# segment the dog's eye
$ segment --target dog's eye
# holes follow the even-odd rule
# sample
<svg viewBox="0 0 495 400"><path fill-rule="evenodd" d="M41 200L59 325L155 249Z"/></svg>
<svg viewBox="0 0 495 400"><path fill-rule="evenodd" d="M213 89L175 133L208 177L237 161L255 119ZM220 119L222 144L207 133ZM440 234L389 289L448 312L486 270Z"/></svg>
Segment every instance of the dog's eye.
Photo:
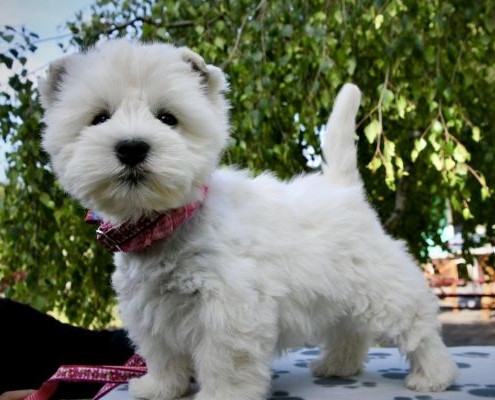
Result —
<svg viewBox="0 0 495 400"><path fill-rule="evenodd" d="M167 111L160 111L155 117L163 123L170 126L174 126L178 124L178 121L176 117L171 113Z"/></svg>
<svg viewBox="0 0 495 400"><path fill-rule="evenodd" d="M92 125L98 125L103 123L107 121L110 117L109 113L105 111L104 111L102 112L101 112L94 117L91 122Z"/></svg>

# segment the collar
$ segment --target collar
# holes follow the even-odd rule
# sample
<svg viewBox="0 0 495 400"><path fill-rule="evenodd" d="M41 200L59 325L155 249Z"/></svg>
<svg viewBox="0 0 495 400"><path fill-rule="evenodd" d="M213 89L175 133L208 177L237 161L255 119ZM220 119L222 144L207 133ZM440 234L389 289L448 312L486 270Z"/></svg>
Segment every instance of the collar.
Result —
<svg viewBox="0 0 495 400"><path fill-rule="evenodd" d="M209 189L205 186L203 189L203 198L193 203L188 204L179 208L166 211L161 213L157 212L149 216L142 217L136 223L125 223L118 225L114 225L103 221L93 210L88 210L86 217L86 222L100 223L99 227L96 231L96 237L99 242L113 252L138 252L143 250L155 242L155 241L167 239L173 234L175 230L192 217L203 202Z"/></svg>

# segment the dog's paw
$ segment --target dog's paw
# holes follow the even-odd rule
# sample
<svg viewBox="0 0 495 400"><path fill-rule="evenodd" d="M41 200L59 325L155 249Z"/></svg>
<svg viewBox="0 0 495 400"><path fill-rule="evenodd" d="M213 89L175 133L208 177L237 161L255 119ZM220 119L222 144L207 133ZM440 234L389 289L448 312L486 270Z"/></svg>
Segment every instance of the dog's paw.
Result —
<svg viewBox="0 0 495 400"><path fill-rule="evenodd" d="M129 381L129 391L133 397L138 399L149 400L155 398L155 393L153 379L152 381L151 377L147 374L139 378L134 378Z"/></svg>
<svg viewBox="0 0 495 400"><path fill-rule="evenodd" d="M457 364L452 359L444 346L423 349L420 357L414 353L410 356L411 360L411 373L405 378L405 384L409 389L421 392L436 392L443 391L454 383L459 371ZM423 356L427 353L428 357Z"/></svg>
<svg viewBox="0 0 495 400"><path fill-rule="evenodd" d="M264 394L260 393L256 393L239 391L233 391L229 390L224 393L220 391L216 391L214 394L203 391L199 391L193 398L189 397L183 399L185 400L246 400L263 400L267 398Z"/></svg>
<svg viewBox="0 0 495 400"><path fill-rule="evenodd" d="M326 359L319 359L311 362L311 369L313 376L320 378L337 377L346 377L356 375L362 372L362 367L361 363L356 363L338 364L333 363Z"/></svg>
<svg viewBox="0 0 495 400"><path fill-rule="evenodd" d="M433 379L429 379L421 373L416 373L408 375L405 380L405 384L407 388L419 392L438 392L443 391L452 384L452 379L437 380Z"/></svg>
<svg viewBox="0 0 495 400"><path fill-rule="evenodd" d="M134 378L129 381L129 392L134 398L144 400L172 400L181 397L188 389L180 388L176 385L168 384L165 382L154 380L148 373L139 378Z"/></svg>

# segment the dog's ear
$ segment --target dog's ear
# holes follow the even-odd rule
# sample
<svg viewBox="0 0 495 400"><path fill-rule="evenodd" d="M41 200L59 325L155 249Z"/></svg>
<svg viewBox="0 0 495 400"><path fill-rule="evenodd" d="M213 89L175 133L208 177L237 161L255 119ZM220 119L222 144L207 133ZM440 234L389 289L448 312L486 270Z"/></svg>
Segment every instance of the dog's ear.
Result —
<svg viewBox="0 0 495 400"><path fill-rule="evenodd" d="M67 56L59 59L50 64L46 77L46 78L38 78L38 84L42 106L46 109L52 106L59 94L63 82L67 73L67 67L68 61L71 56Z"/></svg>
<svg viewBox="0 0 495 400"><path fill-rule="evenodd" d="M212 65L207 65L202 57L188 48L186 47L181 47L182 56L183 60L190 64L193 71L201 76L201 80L207 91L207 95L215 95L224 92L228 90L228 85L223 72L220 68Z"/></svg>

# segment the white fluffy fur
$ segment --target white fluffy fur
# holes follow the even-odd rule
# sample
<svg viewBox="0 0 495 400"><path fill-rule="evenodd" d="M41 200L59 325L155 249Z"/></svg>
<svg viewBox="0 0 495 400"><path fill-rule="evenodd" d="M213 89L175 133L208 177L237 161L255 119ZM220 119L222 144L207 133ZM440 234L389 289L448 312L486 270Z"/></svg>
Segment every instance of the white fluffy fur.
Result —
<svg viewBox="0 0 495 400"><path fill-rule="evenodd" d="M116 39L80 55L74 55L56 62L41 85L46 127L42 144L51 156L53 167L63 187L85 207L93 208L115 223L138 218L150 211L177 207L199 198L201 184L209 185L209 196L193 219L181 227L172 237L138 253L116 253L113 284L117 293L121 319L148 366L148 374L130 382L131 393L140 399L171 400L186 392L191 373L196 376L202 387L195 400L260 400L266 395L270 382L270 366L274 356L290 346L322 345L324 354L311 368L316 376L346 376L358 373L363 367L369 345L380 335L396 339L402 352L408 356L412 368L405 385L417 391L441 391L453 382L457 369L439 335L436 298L428 289L423 276L402 242L394 240L384 232L373 209L366 202L357 168L354 141L354 122L360 100L360 89L348 83L337 97L327 128L324 152L327 162L322 172L298 177L283 183L267 173L254 178L246 171L216 168L228 137L228 106L223 94L227 87L221 70L207 65L190 50L163 44L144 45ZM117 140L138 138L150 143L150 154L138 168L147 179L133 186L120 179L125 169L113 151ZM175 128L165 125L153 116L162 107L174 113L180 122ZM102 108L113 114L107 122L94 126L90 122Z"/></svg>

